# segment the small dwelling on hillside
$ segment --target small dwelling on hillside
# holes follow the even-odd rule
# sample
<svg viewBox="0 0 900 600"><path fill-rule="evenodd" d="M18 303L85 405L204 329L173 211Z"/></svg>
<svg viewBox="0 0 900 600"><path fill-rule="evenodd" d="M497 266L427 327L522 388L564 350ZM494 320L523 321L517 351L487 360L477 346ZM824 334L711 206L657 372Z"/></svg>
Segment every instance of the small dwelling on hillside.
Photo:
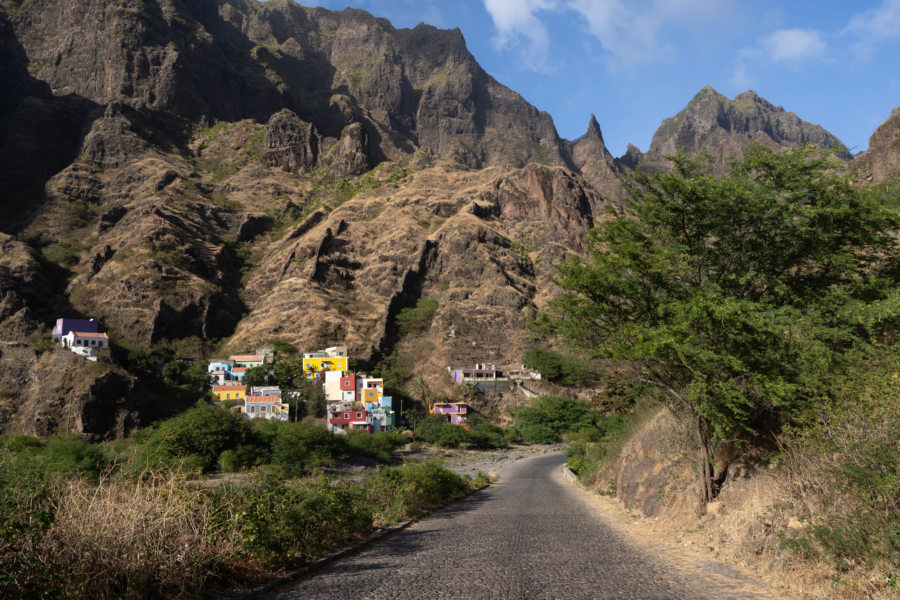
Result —
<svg viewBox="0 0 900 600"><path fill-rule="evenodd" d="M211 381L215 385L224 385L228 381L232 381L232 371L234 367L234 361L229 359L214 358L209 360L208 367L208 371Z"/></svg>
<svg viewBox="0 0 900 600"><path fill-rule="evenodd" d="M224 401L229 400L240 401L244 400L246 393L245 386L241 385L217 385L212 388L212 396L218 401Z"/></svg>
<svg viewBox="0 0 900 600"><path fill-rule="evenodd" d="M320 372L337 371L347 371L349 366L348 346L336 346L313 352L307 352L303 354L303 370L307 375L307 380L320 379Z"/></svg>
<svg viewBox="0 0 900 600"><path fill-rule="evenodd" d="M106 333L68 331L67 335L63 335L60 341L61 345L71 351L84 357L88 360L96 362L100 350L109 348L109 340Z"/></svg>
<svg viewBox="0 0 900 600"><path fill-rule="evenodd" d="M281 396L274 396L253 395L246 396L244 406L240 407L241 413L248 418L263 418L269 420L288 421L289 417L289 405L282 402Z"/></svg>
<svg viewBox="0 0 900 600"><path fill-rule="evenodd" d="M430 414L435 415L441 415L445 421L449 423L462 425L466 423L467 419L467 403L463 402L444 402L433 404L429 410Z"/></svg>
<svg viewBox="0 0 900 600"><path fill-rule="evenodd" d="M509 377L502 371L496 368L494 364L486 363L476 363L474 367L460 368L455 369L448 367L454 382L461 384L471 384L479 391L483 393L505 392L509 386Z"/></svg>

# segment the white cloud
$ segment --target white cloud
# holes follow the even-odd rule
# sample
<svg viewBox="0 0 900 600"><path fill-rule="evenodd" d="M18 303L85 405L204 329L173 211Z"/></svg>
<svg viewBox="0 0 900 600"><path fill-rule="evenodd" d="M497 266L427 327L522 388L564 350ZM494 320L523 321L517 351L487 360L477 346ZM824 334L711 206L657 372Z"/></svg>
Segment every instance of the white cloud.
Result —
<svg viewBox="0 0 900 600"><path fill-rule="evenodd" d="M798 63L811 60L825 60L827 52L827 45L818 31L794 28L777 30L760 41L760 47L766 57L777 62L791 62Z"/></svg>
<svg viewBox="0 0 900 600"><path fill-rule="evenodd" d="M629 68L643 64L669 61L675 53L674 46L667 40L668 27L696 28L698 24L709 24L724 13L730 13L736 0L483 0L485 7L491 16L498 31L496 42L499 47L525 43L532 57L545 56L549 47L549 38L546 26L540 21L540 11L573 12L584 20L588 31L610 55L612 66ZM702 33L695 37L704 38Z"/></svg>
<svg viewBox="0 0 900 600"><path fill-rule="evenodd" d="M858 14L852 18L843 33L858 37L853 46L853 50L858 57L864 58L870 55L878 44L900 36L900 0L883 0L882 4L877 8Z"/></svg>
<svg viewBox="0 0 900 600"><path fill-rule="evenodd" d="M794 29L780 29L760 39L755 45L742 48L738 53L738 60L731 81L736 88L747 89L752 87L752 78L751 71L762 66L780 63L796 68L811 62L828 62L828 45L821 32L796 28Z"/></svg>
<svg viewBox="0 0 900 600"><path fill-rule="evenodd" d="M546 66L547 55L549 48L549 37L546 27L535 14L539 11L555 10L558 6L557 0L484 0L485 7L491 17L498 32L494 41L497 47L519 46L528 60L528 66L536 70L543 70Z"/></svg>

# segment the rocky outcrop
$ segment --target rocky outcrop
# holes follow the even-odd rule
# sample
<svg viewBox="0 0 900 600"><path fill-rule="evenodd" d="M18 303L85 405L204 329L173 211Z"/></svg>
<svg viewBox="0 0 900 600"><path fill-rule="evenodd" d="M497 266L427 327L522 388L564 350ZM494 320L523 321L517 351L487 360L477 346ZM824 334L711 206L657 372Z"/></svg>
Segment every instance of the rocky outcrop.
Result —
<svg viewBox="0 0 900 600"><path fill-rule="evenodd" d="M316 166L319 152L319 136L312 124L301 120L291 110L284 109L270 117L265 130L263 159L273 166L281 168L287 171L304 171Z"/></svg>
<svg viewBox="0 0 900 600"><path fill-rule="evenodd" d="M598 121L595 116L591 114L587 131L584 135L569 144L569 150L573 165L584 178L605 198L619 204L625 195L621 180L623 174L622 169L606 148Z"/></svg>
<svg viewBox="0 0 900 600"><path fill-rule="evenodd" d="M728 159L741 157L747 143L758 143L774 148L787 148L810 144L835 151L840 158L849 160L850 154L839 140L820 126L805 122L796 115L770 103L752 91L745 92L730 100L707 85L675 116L664 120L654 135L649 150L640 159L640 166L652 168L664 167L668 164L664 157L682 151L693 154L704 150L710 153L718 170L725 168Z"/></svg>
<svg viewBox="0 0 900 600"><path fill-rule="evenodd" d="M852 162L851 166L859 179L868 182L895 182L900 180L900 107L894 109L888 119L879 126L870 138L868 149L856 156Z"/></svg>

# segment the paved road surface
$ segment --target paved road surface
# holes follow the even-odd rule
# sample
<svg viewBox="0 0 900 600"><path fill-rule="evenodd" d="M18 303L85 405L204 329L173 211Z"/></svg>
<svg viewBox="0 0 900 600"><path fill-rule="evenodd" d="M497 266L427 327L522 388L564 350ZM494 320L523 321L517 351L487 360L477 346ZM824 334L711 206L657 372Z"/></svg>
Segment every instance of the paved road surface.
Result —
<svg viewBox="0 0 900 600"><path fill-rule="evenodd" d="M728 593L697 581L687 582L659 562L634 548L601 520L579 497L580 491L560 480L563 455L553 454L521 461L506 468L499 482L353 556L333 564L312 577L279 590L270 597L278 600L301 599L424 599L428 600L531 599L622 599L649 600L755 598L752 594Z"/></svg>

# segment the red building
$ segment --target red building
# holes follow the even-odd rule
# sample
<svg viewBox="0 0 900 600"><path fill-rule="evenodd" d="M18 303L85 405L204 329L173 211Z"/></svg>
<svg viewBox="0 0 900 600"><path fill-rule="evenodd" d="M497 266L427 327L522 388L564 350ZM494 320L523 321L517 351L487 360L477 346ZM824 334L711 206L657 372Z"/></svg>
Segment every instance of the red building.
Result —
<svg viewBox="0 0 900 600"><path fill-rule="evenodd" d="M367 412L364 408L357 406L333 406L329 408L328 421L331 430L336 433L345 432L349 430L360 430L370 433L370 426L367 420Z"/></svg>

